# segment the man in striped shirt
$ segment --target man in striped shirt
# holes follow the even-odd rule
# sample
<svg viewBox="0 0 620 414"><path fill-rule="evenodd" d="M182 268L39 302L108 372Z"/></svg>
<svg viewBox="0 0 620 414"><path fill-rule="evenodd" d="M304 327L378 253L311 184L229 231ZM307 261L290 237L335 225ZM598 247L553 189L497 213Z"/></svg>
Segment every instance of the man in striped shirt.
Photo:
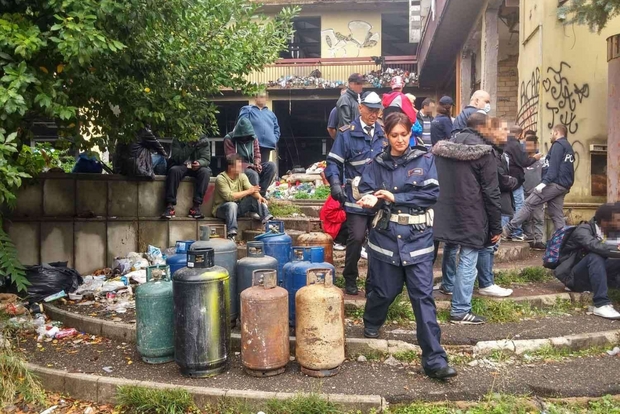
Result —
<svg viewBox="0 0 620 414"><path fill-rule="evenodd" d="M431 98L426 98L422 103L422 107L417 115L417 119L423 129L422 138L426 147L432 147L431 136L431 124L434 118L433 115L436 106L435 101Z"/></svg>

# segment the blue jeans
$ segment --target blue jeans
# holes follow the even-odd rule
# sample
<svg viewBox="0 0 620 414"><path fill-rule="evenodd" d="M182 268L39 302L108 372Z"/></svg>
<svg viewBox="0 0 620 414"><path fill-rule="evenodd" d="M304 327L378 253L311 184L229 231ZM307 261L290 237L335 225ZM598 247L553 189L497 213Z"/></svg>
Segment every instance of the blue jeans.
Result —
<svg viewBox="0 0 620 414"><path fill-rule="evenodd" d="M252 196L247 196L236 202L226 202L219 206L216 211L216 217L225 220L227 231L229 235L237 235L238 229L237 217L242 216L250 212L254 212L259 214L261 220L265 220L270 214L266 204L260 203Z"/></svg>
<svg viewBox="0 0 620 414"><path fill-rule="evenodd" d="M476 269L477 269L478 280L479 288L486 288L494 284L494 279L493 268L494 262L495 246L491 246L483 249L479 251Z"/></svg>
<svg viewBox="0 0 620 414"><path fill-rule="evenodd" d="M520 187L513 191L513 195L515 204L515 214L521 209L524 203L524 191L523 186L520 186ZM522 236L523 234L522 227L520 226L516 228L512 231L512 236ZM502 221L502 225L504 226L505 225Z"/></svg>
<svg viewBox="0 0 620 414"><path fill-rule="evenodd" d="M460 316L471 311L471 302L473 294L474 283L476 278L476 267L480 250L462 246L460 252L459 260L457 268L452 299L451 310L451 316Z"/></svg>
<svg viewBox="0 0 620 414"><path fill-rule="evenodd" d="M167 169L167 160L161 155L156 153L151 155L152 161L153 170L155 175L166 175Z"/></svg>
<svg viewBox="0 0 620 414"><path fill-rule="evenodd" d="M456 276L457 262L457 257L459 246L450 244L445 244L444 247L442 265L442 280L441 285L445 291L452 292L454 288L454 281Z"/></svg>

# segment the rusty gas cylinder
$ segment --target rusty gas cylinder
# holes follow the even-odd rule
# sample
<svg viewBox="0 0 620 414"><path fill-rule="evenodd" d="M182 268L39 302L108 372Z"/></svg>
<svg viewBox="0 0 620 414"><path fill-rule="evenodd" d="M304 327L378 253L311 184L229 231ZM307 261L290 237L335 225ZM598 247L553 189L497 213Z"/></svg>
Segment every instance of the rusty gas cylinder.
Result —
<svg viewBox="0 0 620 414"><path fill-rule="evenodd" d="M333 239L329 234L318 231L313 231L304 233L298 236L297 240L296 245L300 246L315 247L324 247L324 257L325 261L333 265Z"/></svg>
<svg viewBox="0 0 620 414"><path fill-rule="evenodd" d="M272 269L260 269L253 272L252 287L244 290L241 294L241 360L247 374L254 376L263 377L277 375L283 373L290 357L289 340L288 303L288 292L284 289L277 286L277 271Z"/></svg>
<svg viewBox="0 0 620 414"><path fill-rule="evenodd" d="M296 357L301 367L301 371L307 375L315 377L328 377L336 374L345 357L344 306L344 298L342 290L333 285L333 275L331 269L308 269L307 274L307 285L299 290L296 294Z"/></svg>

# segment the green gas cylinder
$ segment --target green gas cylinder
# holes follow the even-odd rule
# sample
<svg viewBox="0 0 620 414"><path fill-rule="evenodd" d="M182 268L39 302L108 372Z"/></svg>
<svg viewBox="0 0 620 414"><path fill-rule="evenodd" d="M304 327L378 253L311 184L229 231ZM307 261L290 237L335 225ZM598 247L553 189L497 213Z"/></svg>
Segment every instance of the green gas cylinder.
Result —
<svg viewBox="0 0 620 414"><path fill-rule="evenodd" d="M137 349L143 360L154 365L174 361L174 307L171 277L168 265L157 265L147 267L147 282L137 287L135 294L136 316L136 339Z"/></svg>

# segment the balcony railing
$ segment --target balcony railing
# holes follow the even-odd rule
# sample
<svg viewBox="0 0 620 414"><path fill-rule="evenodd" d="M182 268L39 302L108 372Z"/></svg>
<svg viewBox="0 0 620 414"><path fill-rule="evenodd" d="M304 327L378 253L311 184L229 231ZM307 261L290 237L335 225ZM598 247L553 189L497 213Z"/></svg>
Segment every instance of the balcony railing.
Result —
<svg viewBox="0 0 620 414"><path fill-rule="evenodd" d="M285 88L303 89L308 88L333 88L347 82L348 77L353 73L359 73L365 76L367 83L375 87L384 87L389 86L389 81L393 75L403 75L409 86L417 84L417 62L415 56L389 56L377 60L369 57L349 58L323 58L301 59L280 59L275 64L266 66L262 72L256 72L247 77L251 82L263 84L272 89Z"/></svg>

